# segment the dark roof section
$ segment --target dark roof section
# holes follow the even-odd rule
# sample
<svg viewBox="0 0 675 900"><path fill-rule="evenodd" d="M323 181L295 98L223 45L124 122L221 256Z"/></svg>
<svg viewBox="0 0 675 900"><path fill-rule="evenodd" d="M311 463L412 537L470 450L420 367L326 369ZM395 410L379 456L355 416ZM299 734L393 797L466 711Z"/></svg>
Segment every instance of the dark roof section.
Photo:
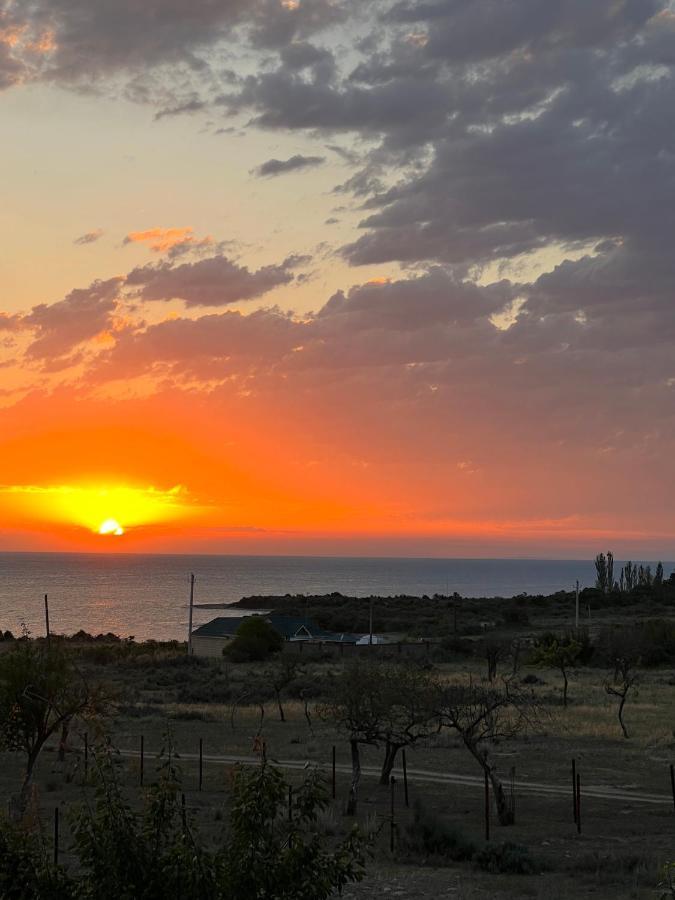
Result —
<svg viewBox="0 0 675 900"><path fill-rule="evenodd" d="M315 623L308 619L291 617L275 614L262 617L280 634L287 640L297 637L310 638L322 638L329 639L330 632L325 632ZM252 616L237 616L235 617L218 617L203 625L193 631L193 636L204 637L233 637L243 621Z"/></svg>

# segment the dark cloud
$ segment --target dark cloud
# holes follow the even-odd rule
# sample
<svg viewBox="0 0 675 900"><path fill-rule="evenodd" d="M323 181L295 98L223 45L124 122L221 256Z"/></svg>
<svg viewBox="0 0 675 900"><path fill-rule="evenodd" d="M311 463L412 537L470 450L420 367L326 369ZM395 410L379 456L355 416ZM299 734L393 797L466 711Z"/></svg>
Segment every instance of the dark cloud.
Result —
<svg viewBox="0 0 675 900"><path fill-rule="evenodd" d="M99 228L85 233L74 239L73 243L77 245L86 245L97 242L104 234L104 230Z"/></svg>
<svg viewBox="0 0 675 900"><path fill-rule="evenodd" d="M299 170L303 170L309 168L314 168L321 165L325 162L325 157L319 156L305 156L297 154L285 160L281 160L273 158L266 161L251 171L251 174L255 174L258 177L273 177Z"/></svg>
<svg viewBox="0 0 675 900"><path fill-rule="evenodd" d="M41 304L34 307L29 314L21 317L21 326L34 331L34 339L27 349L27 357L53 363L64 358L82 343L91 339L110 328L122 282L121 278L113 278L105 281L95 281L88 288L72 290L62 301L51 304Z"/></svg>
<svg viewBox="0 0 675 900"><path fill-rule="evenodd" d="M294 277L291 270L303 260L297 257L290 257L280 264L264 266L254 272L224 256L215 256L194 262L177 265L167 262L136 268L126 277L126 286L138 289L138 294L143 300L154 301L183 300L187 306L220 306L259 297L276 287L291 282Z"/></svg>

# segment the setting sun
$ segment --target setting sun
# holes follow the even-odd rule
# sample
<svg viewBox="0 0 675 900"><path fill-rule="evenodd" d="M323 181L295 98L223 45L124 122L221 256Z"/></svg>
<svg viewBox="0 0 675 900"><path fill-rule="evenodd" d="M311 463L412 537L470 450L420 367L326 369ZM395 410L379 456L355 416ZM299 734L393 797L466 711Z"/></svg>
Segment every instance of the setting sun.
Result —
<svg viewBox="0 0 675 900"><path fill-rule="evenodd" d="M120 536L124 534L124 531L116 519L110 518L102 522L98 530L99 535L109 535Z"/></svg>

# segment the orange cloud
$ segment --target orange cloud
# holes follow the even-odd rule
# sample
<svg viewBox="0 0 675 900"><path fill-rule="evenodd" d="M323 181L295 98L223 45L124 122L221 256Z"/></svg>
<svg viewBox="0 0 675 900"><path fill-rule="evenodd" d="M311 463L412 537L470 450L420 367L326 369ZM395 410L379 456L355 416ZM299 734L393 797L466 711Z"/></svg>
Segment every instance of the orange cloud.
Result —
<svg viewBox="0 0 675 900"><path fill-rule="evenodd" d="M135 243L146 244L154 252L167 252L178 246L195 242L193 227L167 228L156 227L142 231L130 232L124 238L124 244Z"/></svg>

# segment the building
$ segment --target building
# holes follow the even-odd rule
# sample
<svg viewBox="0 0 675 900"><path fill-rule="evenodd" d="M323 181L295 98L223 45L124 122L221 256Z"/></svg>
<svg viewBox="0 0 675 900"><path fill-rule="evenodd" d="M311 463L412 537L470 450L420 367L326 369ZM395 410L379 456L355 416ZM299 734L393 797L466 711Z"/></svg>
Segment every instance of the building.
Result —
<svg viewBox="0 0 675 900"><path fill-rule="evenodd" d="M247 616L238 616L234 617L218 617L192 631L192 653L197 656L204 657L220 658L225 647L235 636L238 628ZM309 619L292 617L274 614L264 615L265 620L287 641L331 640L336 638L329 633L324 631L315 623Z"/></svg>

